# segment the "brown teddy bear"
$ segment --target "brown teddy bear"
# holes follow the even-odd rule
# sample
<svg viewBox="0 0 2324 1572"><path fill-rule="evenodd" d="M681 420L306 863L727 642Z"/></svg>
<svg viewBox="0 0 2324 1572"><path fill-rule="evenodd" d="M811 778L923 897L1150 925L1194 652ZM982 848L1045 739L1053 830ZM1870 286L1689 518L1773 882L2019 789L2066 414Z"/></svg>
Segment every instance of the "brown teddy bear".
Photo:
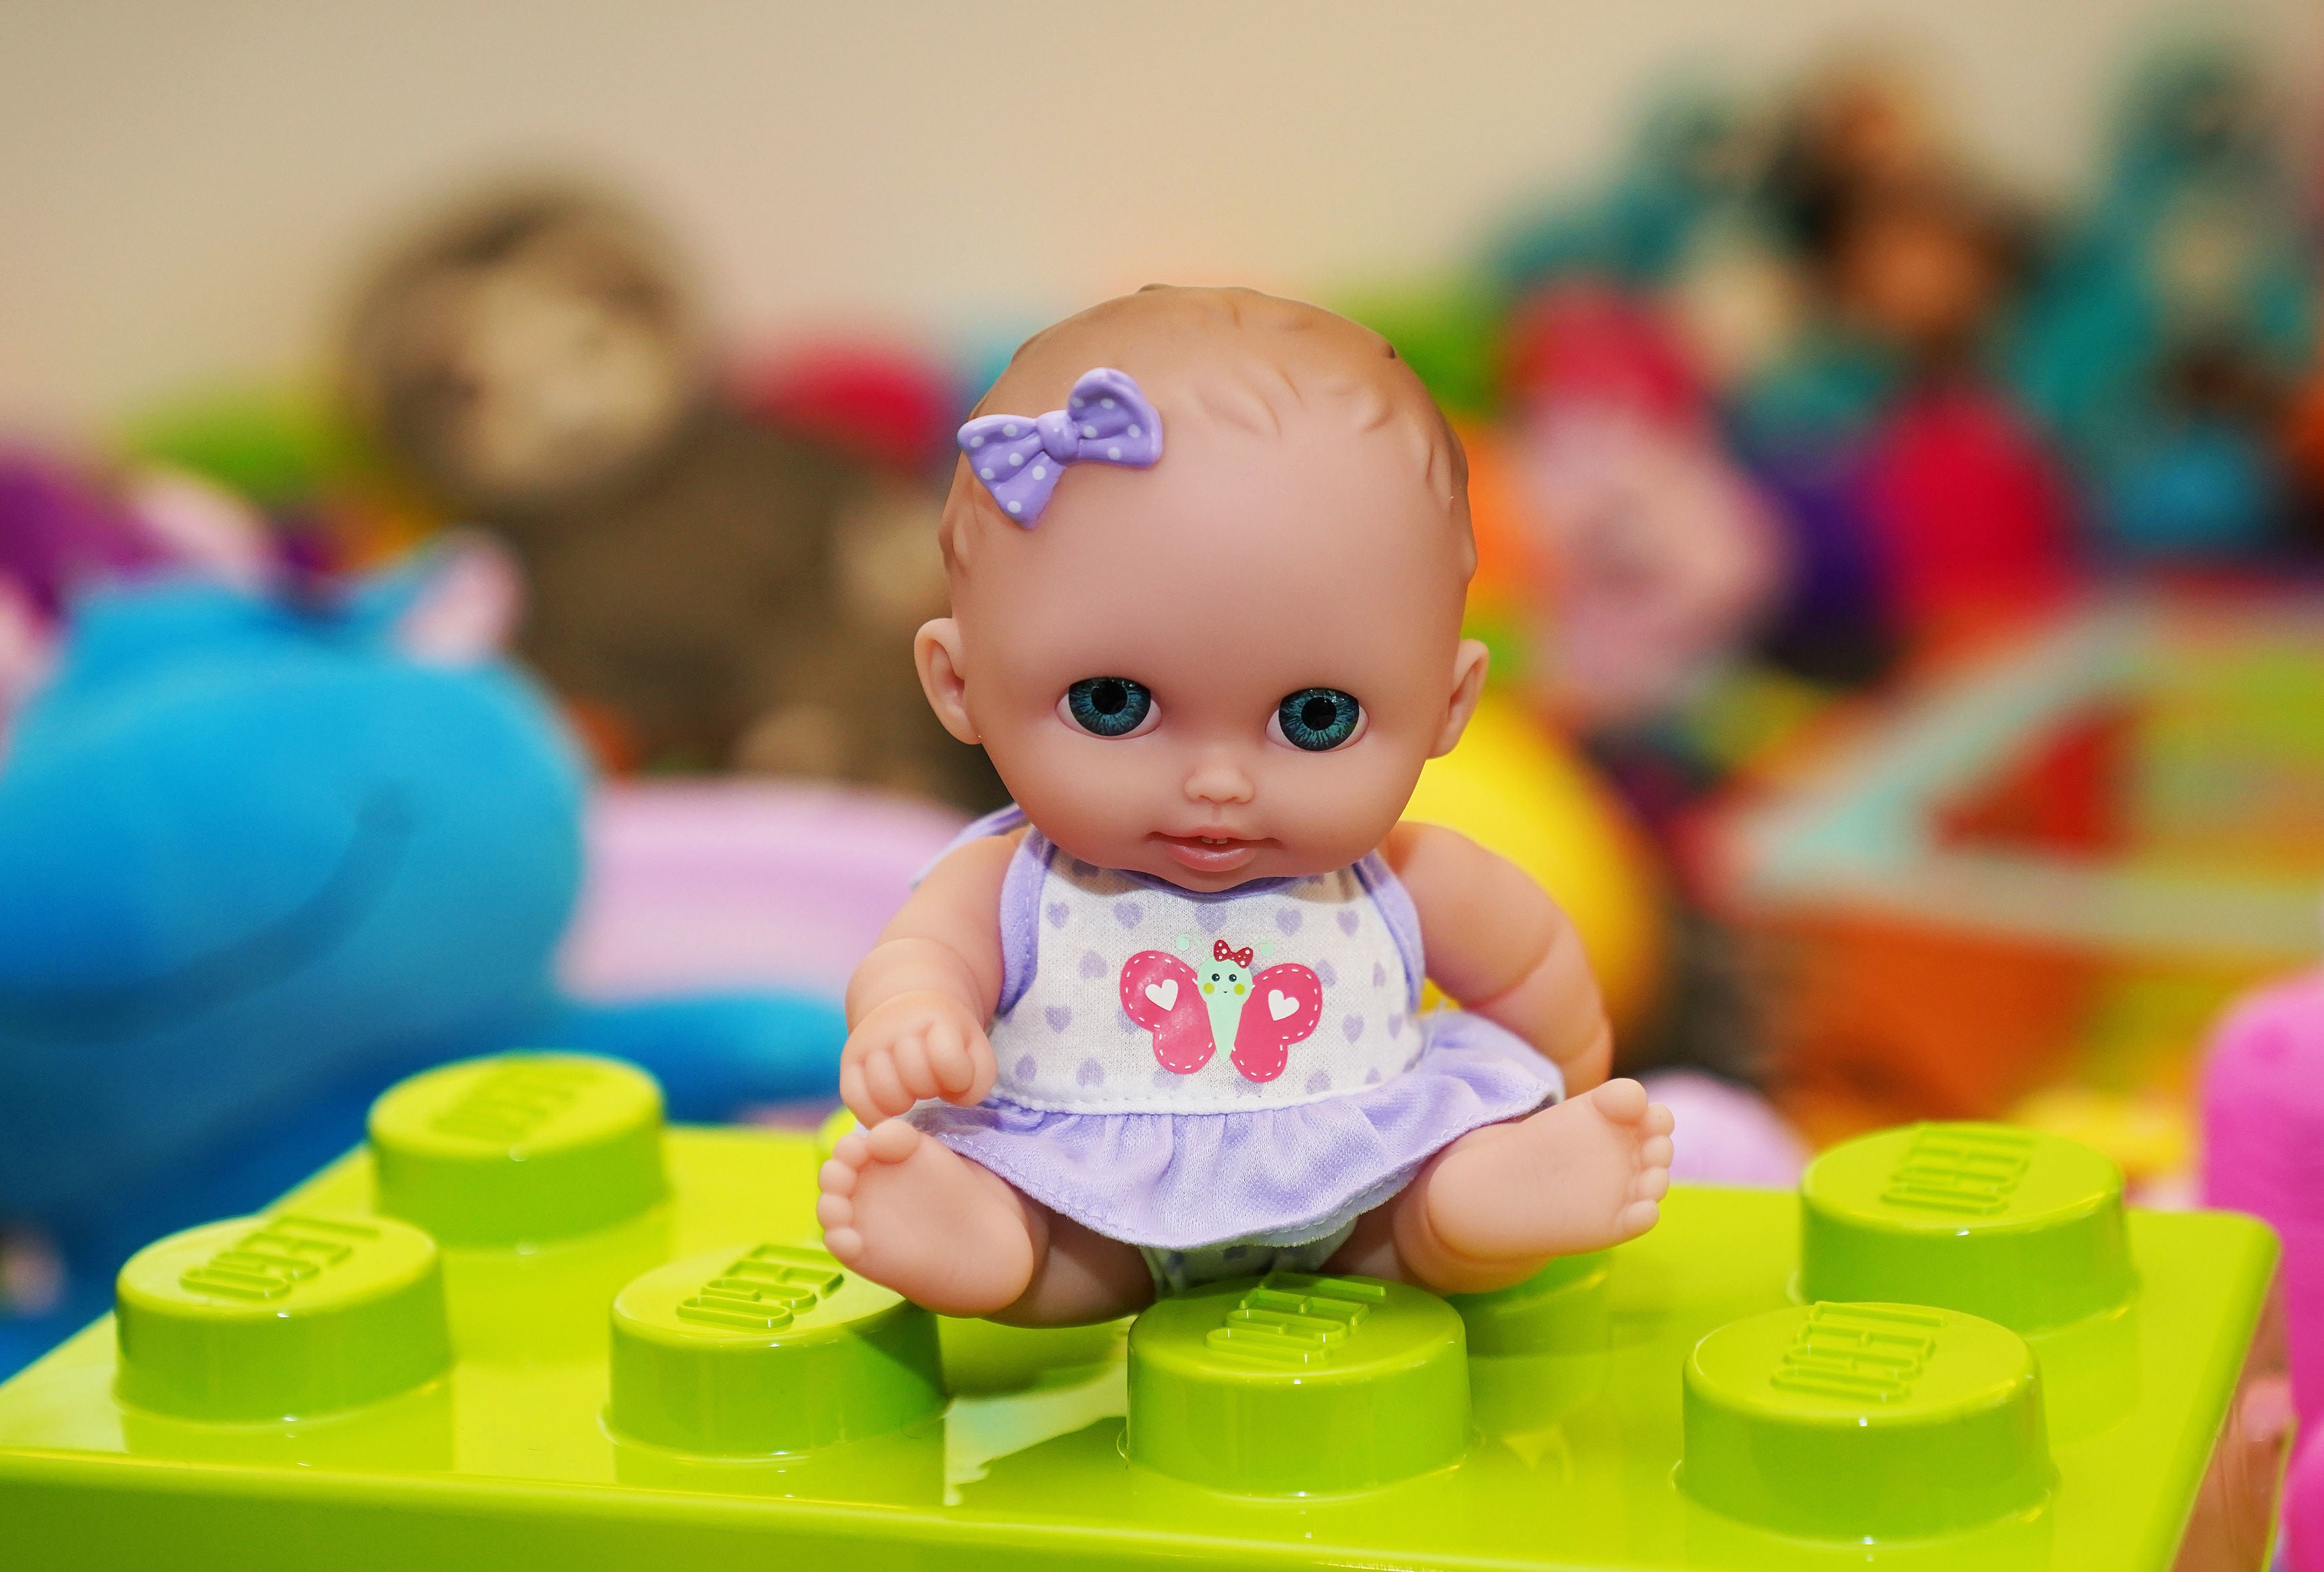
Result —
<svg viewBox="0 0 2324 1572"><path fill-rule="evenodd" d="M742 769L858 781L982 808L1001 799L982 752L950 740L921 700L909 648L918 622L945 611L945 584L933 529L938 498L925 477L880 467L741 411L721 386L686 270L665 237L622 204L578 188L540 186L503 191L449 210L376 266L355 308L344 354L346 393L362 429L445 516L493 531L512 548L527 576L529 606L517 649L561 696L610 763L649 769Z"/></svg>

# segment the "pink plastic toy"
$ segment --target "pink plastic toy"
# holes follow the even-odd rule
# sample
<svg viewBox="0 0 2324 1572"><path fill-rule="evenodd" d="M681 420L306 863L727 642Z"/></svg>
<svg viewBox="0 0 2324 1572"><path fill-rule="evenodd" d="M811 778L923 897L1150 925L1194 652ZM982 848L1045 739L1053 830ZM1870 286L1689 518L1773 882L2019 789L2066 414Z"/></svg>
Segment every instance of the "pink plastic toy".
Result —
<svg viewBox="0 0 2324 1572"><path fill-rule="evenodd" d="M2215 1034L2202 1076L2204 1203L2247 1212L2271 1224L2282 1241L2277 1283L2286 1315L2294 1399L2306 1455L2311 1512L2324 1512L2314 1437L2324 1418L2324 972L2273 985L2248 997L2229 1014ZM2312 1565L2324 1568L2324 1516L2313 1517L2309 1541Z"/></svg>

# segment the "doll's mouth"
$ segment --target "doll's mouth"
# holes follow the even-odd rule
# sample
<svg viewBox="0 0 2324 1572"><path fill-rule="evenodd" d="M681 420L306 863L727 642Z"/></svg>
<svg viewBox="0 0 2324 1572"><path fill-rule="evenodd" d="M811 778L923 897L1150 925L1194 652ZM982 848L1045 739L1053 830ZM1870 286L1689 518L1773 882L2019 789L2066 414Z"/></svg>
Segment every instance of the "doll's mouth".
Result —
<svg viewBox="0 0 2324 1572"><path fill-rule="evenodd" d="M1268 841L1225 835L1175 835L1157 833L1154 837L1172 859L1191 871L1208 874L1232 872L1248 865Z"/></svg>

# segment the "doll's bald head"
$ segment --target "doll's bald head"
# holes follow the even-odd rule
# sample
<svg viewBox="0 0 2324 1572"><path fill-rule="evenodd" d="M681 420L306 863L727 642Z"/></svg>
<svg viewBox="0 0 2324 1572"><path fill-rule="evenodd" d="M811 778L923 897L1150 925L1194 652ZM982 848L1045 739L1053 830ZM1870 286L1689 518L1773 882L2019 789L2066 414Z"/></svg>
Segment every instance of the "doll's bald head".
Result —
<svg viewBox="0 0 2324 1572"><path fill-rule="evenodd" d="M955 475L944 521L953 613L921 629L914 648L928 701L954 737L981 743L1030 822L1075 857L1213 891L1257 877L1301 876L1347 866L1377 847L1405 807L1425 760L1452 747L1477 698L1487 661L1483 646L1460 638L1464 596L1475 561L1461 447L1419 381L1378 335L1317 308L1240 290L1151 290L1093 308L1029 340L982 404L984 414L1045 418L1096 367L1126 373L1160 421L1161 455L1148 468L1114 457L1070 464L1030 527L1019 524L964 464ZM1074 708L1074 693L1107 692L1116 721L1092 722Z"/></svg>
<svg viewBox="0 0 2324 1572"><path fill-rule="evenodd" d="M978 405L974 414L1032 414L1063 406L1076 380L1098 365L1127 372L1158 410L1166 439L1164 464L1182 452L1192 461L1198 445L1171 440L1206 424L1263 437L1282 437L1291 427L1326 423L1348 442L1391 447L1412 482L1416 528L1440 529L1464 583L1474 564L1463 452L1428 391L1384 337L1355 323L1315 307L1240 288L1185 288L1155 285L1083 311L1028 338ZM964 461L956 470L941 526L947 564L964 572L982 531L1018 529ZM1090 483L1086 475L1071 475L1060 483L1060 501Z"/></svg>

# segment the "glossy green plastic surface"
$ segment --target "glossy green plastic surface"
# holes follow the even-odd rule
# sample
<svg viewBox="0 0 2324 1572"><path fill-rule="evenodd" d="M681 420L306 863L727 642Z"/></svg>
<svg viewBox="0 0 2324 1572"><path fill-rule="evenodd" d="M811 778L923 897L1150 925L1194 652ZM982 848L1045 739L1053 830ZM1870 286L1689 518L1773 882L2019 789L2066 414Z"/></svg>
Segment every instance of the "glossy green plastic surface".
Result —
<svg viewBox="0 0 2324 1572"><path fill-rule="evenodd" d="M121 1320L99 1322L0 1389L0 1566L259 1572L266 1568L1053 1567L1167 1564L1637 1569L1877 1567L2159 1572L2169 1567L2248 1347L2275 1253L2264 1228L2228 1215L2114 1213L2127 1268L2117 1301L2057 1326L2042 1308L2017 1328L1975 1307L1888 1294L1886 1305L1803 1303L1802 1207L1790 1194L1680 1189L1647 1236L1499 1293L1444 1303L1401 1286L1307 1277L1226 1284L1157 1307L1127 1339L1119 1327L1044 1333L931 1319L838 1269L815 1248L813 1139L772 1132L677 1129L597 1191L607 1220L577 1233L490 1227L508 1243L440 1242L432 1278L416 1255L317 1260L317 1221L410 1237L383 1218L378 1164L358 1152L285 1200L270 1222L182 1237L156 1273L125 1274ZM186 1293L213 1261L282 1312L286 1341L244 1346L234 1292ZM437 1281L451 1360L430 1365L421 1301ZM2108 1210L2033 1204L2043 1179L2021 1180L2027 1228ZM469 1204L438 1174L438 1216L506 1218L512 1203ZM1905 1131L1880 1185L1928 1155ZM1838 1197L1849 1157L1810 1183ZM1963 1285L1918 1264L1932 1297ZM506 1175L482 1161L469 1170L487 1190Z"/></svg>
<svg viewBox="0 0 2324 1572"><path fill-rule="evenodd" d="M2038 1508L2048 1494L2052 1475L2036 1359L2024 1338L1992 1321L1921 1305L1820 1303L1773 1311L1723 1327L1697 1344L1686 1365L1683 1486L1691 1495L1743 1521L1815 1538L1896 1540L1960 1533Z"/></svg>
<svg viewBox="0 0 2324 1572"><path fill-rule="evenodd" d="M724 1457L790 1454L884 1434L936 1417L945 1403L936 1320L884 1288L844 1271L823 1251L764 1244L710 1252L650 1272L624 1287L613 1300L608 1423L625 1437L687 1452Z"/></svg>
<svg viewBox="0 0 2324 1572"><path fill-rule="evenodd" d="M446 1246L515 1246L574 1236L635 1217L664 1198L660 1094L651 1079L625 1064L574 1054L525 1053L452 1064L419 1075L391 1090L374 1105L369 1122L380 1210L426 1228Z"/></svg>
<svg viewBox="0 0 2324 1572"><path fill-rule="evenodd" d="M1210 1285L1158 1303L1134 1322L1129 1342L1128 1454L1131 1461L1176 1478L1240 1494L1347 1494L1446 1467L1457 1461L1470 1440L1470 1388L1463 1321L1445 1301L1406 1284L1278 1272L1267 1277Z"/></svg>
<svg viewBox="0 0 2324 1572"><path fill-rule="evenodd" d="M1965 1310L2027 1334L2120 1310L2134 1290L2118 1170L2103 1154L2060 1137L1998 1125L1923 1124L1860 1136L1821 1154L1803 1178L1803 1295L1812 1300L1895 1300Z"/></svg>
<svg viewBox="0 0 2324 1572"><path fill-rule="evenodd" d="M452 1363L438 1247L427 1233L390 1219L316 1209L212 1224L160 1241L126 1263L116 1287L119 1389L124 1400L147 1410L196 1420L233 1421L306 1419L388 1399L440 1377Z"/></svg>

